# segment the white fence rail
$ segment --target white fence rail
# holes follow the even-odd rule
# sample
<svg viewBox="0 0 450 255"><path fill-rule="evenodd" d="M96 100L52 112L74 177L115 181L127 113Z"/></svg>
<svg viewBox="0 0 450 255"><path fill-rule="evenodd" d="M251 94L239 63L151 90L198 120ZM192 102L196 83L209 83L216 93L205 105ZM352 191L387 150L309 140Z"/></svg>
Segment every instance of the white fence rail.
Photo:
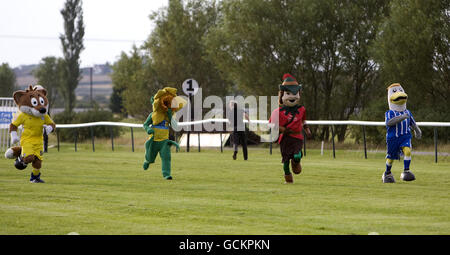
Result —
<svg viewBox="0 0 450 255"><path fill-rule="evenodd" d="M385 122L373 121L349 121L311 120L305 122L309 125L328 125L332 126L339 125L348 125L363 126L364 153L366 159L367 157L367 153L365 133L365 126L385 126ZM77 124L56 124L57 129L63 128L76 128L100 126L110 126L131 127L132 151L134 150L133 128L143 128L142 124L127 123L119 122L100 122L96 122ZM434 127L434 136L435 158L436 163L438 158L437 143L437 131L436 127L450 127L450 122L417 122L417 125L421 127ZM204 119L204 120L185 122L179 122L178 126L182 127L207 123L229 123L228 119ZM263 124L268 124L268 120L251 120L250 123ZM332 141L333 147L333 158L335 156L334 132ZM222 137L222 133L220 135L221 151L223 151ZM95 151L94 143L94 139L92 136L92 141L93 151ZM304 152L306 156L306 139L304 145ZM113 138L111 134L112 148L114 151ZM270 154L272 154L272 143L270 143ZM187 144L187 150L189 153L189 141ZM200 152L200 142L198 142L198 148ZM59 138L58 140L58 151L59 149ZM248 123L245 119L244 121ZM226 131L222 132L226 133Z"/></svg>
<svg viewBox="0 0 450 255"><path fill-rule="evenodd" d="M95 122L75 124L56 124L57 129L83 128L88 127L102 126L119 127L127 127L131 128L132 150L134 152L134 147L133 128L143 128L142 124L118 122L112 122L102 121L100 122ZM385 126L385 122L373 121L357 121L351 120L347 121L319 120L310 120L305 122L309 125L328 125L332 126L339 125L350 125L361 126L363 127L364 149L365 156L367 159L367 152L365 138L365 126ZM437 131L436 127L450 127L450 122L417 122L418 126L423 127L434 127L435 160L437 163ZM185 122L179 122L178 127L197 125L207 123L229 123L228 119L204 119L204 120ZM268 125L268 120L251 120L250 123L264 125ZM333 143L333 158L335 156L334 133L332 141ZM95 151L94 140L94 133L92 139L93 151ZM114 149L113 135L111 135L112 148ZM2 137L8 141L7 135L2 135ZM272 143L270 143L270 153L272 153ZM306 141L303 147L306 153ZM57 134L58 146L59 151L59 137ZM77 138L75 138L75 151L76 147ZM222 144L221 146L221 151L223 151ZM201 146L199 142L197 146ZM249 123L246 119L245 122ZM226 131L222 132L226 134Z"/></svg>

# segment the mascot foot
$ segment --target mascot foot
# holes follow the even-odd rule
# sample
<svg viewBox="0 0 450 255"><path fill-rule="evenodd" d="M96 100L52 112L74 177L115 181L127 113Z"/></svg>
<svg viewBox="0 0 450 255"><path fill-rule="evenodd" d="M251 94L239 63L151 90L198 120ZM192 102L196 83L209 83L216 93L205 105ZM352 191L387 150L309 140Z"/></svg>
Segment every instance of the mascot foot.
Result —
<svg viewBox="0 0 450 255"><path fill-rule="evenodd" d="M30 182L31 183L45 183L44 180L43 181L40 177L41 174L40 173L36 176L32 174L34 173L31 173Z"/></svg>
<svg viewBox="0 0 450 255"><path fill-rule="evenodd" d="M288 174L290 175L284 175L285 179L285 184L289 184L293 183L293 178L292 174Z"/></svg>
<svg viewBox="0 0 450 255"><path fill-rule="evenodd" d="M302 168L300 162L301 161L297 161L293 159L292 161L291 159L291 164L292 170L294 173L295 174L300 174L302 170Z"/></svg>
<svg viewBox="0 0 450 255"><path fill-rule="evenodd" d="M406 170L401 173L400 179L404 181L411 181L415 180L415 177L413 173L408 170Z"/></svg>
<svg viewBox="0 0 450 255"><path fill-rule="evenodd" d="M392 173L385 175L387 174L383 173L382 178L382 182L385 183L395 183L395 180L392 174Z"/></svg>
<svg viewBox="0 0 450 255"><path fill-rule="evenodd" d="M20 156L15 160L15 164L14 164L16 168L16 169L20 170L24 170L27 166L28 165L24 162L23 161L21 156Z"/></svg>
<svg viewBox="0 0 450 255"><path fill-rule="evenodd" d="M146 162L144 162L143 167L144 170L147 170L149 167L150 163Z"/></svg>

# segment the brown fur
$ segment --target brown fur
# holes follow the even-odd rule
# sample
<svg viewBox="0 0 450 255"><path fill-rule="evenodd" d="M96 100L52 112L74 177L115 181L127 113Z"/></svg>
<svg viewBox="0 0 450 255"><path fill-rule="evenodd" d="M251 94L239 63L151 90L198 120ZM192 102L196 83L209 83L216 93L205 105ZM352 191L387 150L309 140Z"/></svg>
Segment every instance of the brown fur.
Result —
<svg viewBox="0 0 450 255"><path fill-rule="evenodd" d="M27 106L35 109L38 111L44 108L48 105L47 92L43 87L37 88L31 85L25 90L21 90L14 92L13 97L15 102L19 108L19 110L21 106ZM42 165L42 161L34 155L29 155L22 159L26 163L32 163L33 168L40 169ZM20 146L16 146L11 148L13 152L14 157L16 158L20 156L22 150ZM10 126L9 132L15 131L19 128L11 123ZM38 102L37 106L33 106L31 101L34 97ZM44 101L44 105L41 105L39 101L41 97ZM55 124L51 124L54 131L56 127Z"/></svg>

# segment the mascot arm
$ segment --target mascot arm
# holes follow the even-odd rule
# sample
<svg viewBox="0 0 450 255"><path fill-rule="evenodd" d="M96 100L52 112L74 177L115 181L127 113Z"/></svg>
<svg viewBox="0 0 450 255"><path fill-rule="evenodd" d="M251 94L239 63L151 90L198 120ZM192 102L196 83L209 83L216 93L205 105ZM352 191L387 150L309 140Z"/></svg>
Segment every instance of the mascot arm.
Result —
<svg viewBox="0 0 450 255"><path fill-rule="evenodd" d="M11 123L10 126L10 130L11 144L15 144L19 142L20 139L19 138L17 134L18 127Z"/></svg>
<svg viewBox="0 0 450 255"><path fill-rule="evenodd" d="M390 118L391 119L386 120L386 125L391 126L393 126L402 121L410 117L409 116L406 112L406 114L404 114Z"/></svg>
<svg viewBox="0 0 450 255"><path fill-rule="evenodd" d="M414 123L412 126L415 134L415 136L417 139L421 139L422 135L421 129L419 128L417 124Z"/></svg>
<svg viewBox="0 0 450 255"><path fill-rule="evenodd" d="M144 121L143 127L144 129L149 135L154 133L154 129L149 126L152 125L152 113L150 113L150 114L145 122Z"/></svg>
<svg viewBox="0 0 450 255"><path fill-rule="evenodd" d="M55 124L50 124L52 125L44 125L45 130L47 134L49 134L55 130Z"/></svg>
<svg viewBox="0 0 450 255"><path fill-rule="evenodd" d="M173 129L177 129L178 128L178 124L176 120L174 119L176 118L172 118L173 116L173 112L171 108L169 108L167 112L170 124Z"/></svg>

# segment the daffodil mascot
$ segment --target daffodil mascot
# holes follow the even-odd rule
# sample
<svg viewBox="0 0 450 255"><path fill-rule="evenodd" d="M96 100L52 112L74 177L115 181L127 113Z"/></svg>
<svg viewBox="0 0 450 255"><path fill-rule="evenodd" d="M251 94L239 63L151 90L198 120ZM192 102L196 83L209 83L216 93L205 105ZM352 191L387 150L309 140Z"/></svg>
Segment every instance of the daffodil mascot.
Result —
<svg viewBox="0 0 450 255"><path fill-rule="evenodd" d="M408 97L401 85L398 83L394 83L387 88L388 92L388 99L389 109L385 114L385 120L387 132L386 137L387 148L386 163L386 169L382 176L383 183L394 183L395 180L391 172L393 161L400 158L401 152L404 156L404 170L399 178L405 181L411 181L415 180L414 174L410 171L411 155L411 140L412 136L411 131L413 130L416 138L421 139L421 131L413 117L410 111L406 109L406 104Z"/></svg>
<svg viewBox="0 0 450 255"><path fill-rule="evenodd" d="M170 146L174 145L178 148L180 147L176 142L169 139L169 126L176 127L177 124L174 117L175 112L179 111L182 107L186 105L186 101L176 95L177 89L169 87L165 87L164 89L160 89L151 99L153 110L149 115L143 126L146 131L149 135L149 137L145 144L145 160L142 169L147 170L150 164L155 162L157 154L159 153L162 161L162 174L165 179L170 180L172 179L171 172L171 155Z"/></svg>

